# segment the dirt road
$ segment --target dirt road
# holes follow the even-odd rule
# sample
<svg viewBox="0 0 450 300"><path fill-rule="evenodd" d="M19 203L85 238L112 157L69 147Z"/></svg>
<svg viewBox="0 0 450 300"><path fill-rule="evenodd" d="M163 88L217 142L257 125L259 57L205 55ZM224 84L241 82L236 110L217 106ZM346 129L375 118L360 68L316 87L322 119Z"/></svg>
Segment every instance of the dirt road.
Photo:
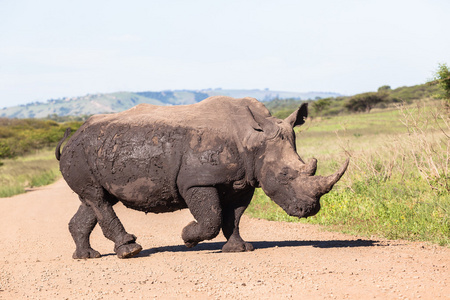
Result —
<svg viewBox="0 0 450 300"><path fill-rule="evenodd" d="M184 246L180 236L182 228L193 218L187 210L159 215L136 212L118 205L114 208L128 231L138 236L138 242L145 248L136 258L120 260L113 253L113 244L103 236L97 225L92 237L93 248L101 252L103 258L87 260L72 260L74 245L66 225L79 206L78 199L62 180L54 184L16 197L0 199L0 299L150 299L196 298L205 299L283 299L288 298L320 299L324 298L351 299L379 298L383 299L450 298L450 249L423 243L372 240L341 234L322 231L320 227L311 225L273 222L243 217L241 235L254 244L256 251L243 253L220 253L224 240L222 236L189 249Z"/></svg>

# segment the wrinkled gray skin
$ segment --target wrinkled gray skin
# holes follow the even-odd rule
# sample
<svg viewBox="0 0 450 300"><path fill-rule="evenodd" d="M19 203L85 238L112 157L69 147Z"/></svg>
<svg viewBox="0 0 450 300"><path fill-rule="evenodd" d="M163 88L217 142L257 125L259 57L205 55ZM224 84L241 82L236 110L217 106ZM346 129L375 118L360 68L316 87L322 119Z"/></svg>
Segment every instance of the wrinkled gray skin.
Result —
<svg viewBox="0 0 450 300"><path fill-rule="evenodd" d="M115 243L115 251L120 259L136 255L142 249L134 235L127 233L114 211L112 206L119 201L130 208L146 212L162 213L189 208L196 221L191 222L182 230L182 237L187 247L192 247L202 241L216 238L221 228L227 240L221 251L230 252L251 251L254 247L242 239L239 233L239 222L242 214L249 204L256 187L262 187L265 193L291 216L304 217L315 215L320 209L319 198L330 190L347 169L348 160L336 174L326 177L314 176L317 162L314 158L306 165L296 152L294 127L303 124L307 114L306 103L285 120L273 118L263 104L252 98L235 99L221 96L212 97L193 105L164 107L142 104L121 113L93 116L72 136L60 155L60 146L71 130L69 129L56 150L56 156L60 161L60 170L71 189L80 196L81 204L68 226L77 247L73 258L100 258L100 253L91 248L89 238L94 227L98 223L106 237Z"/></svg>

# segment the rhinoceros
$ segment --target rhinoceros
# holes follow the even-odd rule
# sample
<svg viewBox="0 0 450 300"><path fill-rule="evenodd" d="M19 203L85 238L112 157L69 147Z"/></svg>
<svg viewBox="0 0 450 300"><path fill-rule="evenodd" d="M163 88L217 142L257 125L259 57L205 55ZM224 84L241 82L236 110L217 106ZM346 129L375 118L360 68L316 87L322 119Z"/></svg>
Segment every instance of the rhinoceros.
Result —
<svg viewBox="0 0 450 300"><path fill-rule="evenodd" d="M101 257L100 253L90 247L90 234L98 222L105 237L114 242L114 250L119 258L132 257L142 250L134 235L127 233L112 207L120 200L126 207L145 212L162 213L188 208L195 219L182 230L182 238L187 247L192 247L204 240L210 240L217 236L221 229L227 240L221 250L225 252L251 251L255 248L241 238L239 231L240 218L252 199L255 188L259 187L277 204L290 215L301 218L315 215L320 209L320 197L329 192L344 173L348 165L348 159L335 174L328 176L314 176L318 160L312 159L306 164L297 154L294 127L303 124L307 115L307 103L303 105L284 120L273 117L262 103L253 98L236 99L223 96L214 96L192 105L176 106L159 106L141 104L120 113L97 115L90 118L74 133L61 152L61 145L71 132L69 127L55 152L63 176L69 186L80 197L81 205L69 223L69 230L77 247L72 257L76 259Z"/></svg>

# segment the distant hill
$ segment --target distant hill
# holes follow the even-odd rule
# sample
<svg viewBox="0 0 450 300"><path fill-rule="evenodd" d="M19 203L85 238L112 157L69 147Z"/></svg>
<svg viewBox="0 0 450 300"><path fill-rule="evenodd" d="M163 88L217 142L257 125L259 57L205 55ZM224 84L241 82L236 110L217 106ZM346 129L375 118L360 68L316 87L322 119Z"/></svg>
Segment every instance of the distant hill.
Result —
<svg viewBox="0 0 450 300"><path fill-rule="evenodd" d="M17 118L45 118L52 115L63 116L82 116L103 113L110 113L123 111L141 103L147 103L157 105L176 105L193 104L211 96L222 95L238 98L247 97L253 97L261 101L270 101L274 99L284 99L311 100L321 98L337 97L341 95L336 93L320 92L312 92L304 93L264 90L237 90L215 89L207 89L203 90L179 90L136 92L120 92L105 94L91 94L80 97L56 99L50 99L45 102L35 102L24 105L17 106L0 109L0 117Z"/></svg>

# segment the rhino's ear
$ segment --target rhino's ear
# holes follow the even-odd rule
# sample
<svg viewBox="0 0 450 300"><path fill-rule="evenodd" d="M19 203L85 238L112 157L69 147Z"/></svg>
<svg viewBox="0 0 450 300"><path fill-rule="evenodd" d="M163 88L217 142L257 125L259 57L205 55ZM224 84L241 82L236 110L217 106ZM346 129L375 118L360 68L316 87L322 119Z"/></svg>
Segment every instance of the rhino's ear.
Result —
<svg viewBox="0 0 450 300"><path fill-rule="evenodd" d="M294 111L291 115L286 118L285 121L291 125L293 127L304 124L306 119L308 115L308 103L303 103L298 110Z"/></svg>
<svg viewBox="0 0 450 300"><path fill-rule="evenodd" d="M271 122L267 116L261 116L261 115L257 113L253 113L251 109L247 106L246 108L251 121L251 125L254 130L259 132L263 132L265 134L266 138L270 139L276 136L278 132L278 127L273 124L273 122Z"/></svg>
<svg viewBox="0 0 450 300"><path fill-rule="evenodd" d="M246 109L249 116L249 118L251 125L252 128L257 131L263 131L262 126L257 122L255 117L253 113L249 107L247 106L246 105Z"/></svg>

